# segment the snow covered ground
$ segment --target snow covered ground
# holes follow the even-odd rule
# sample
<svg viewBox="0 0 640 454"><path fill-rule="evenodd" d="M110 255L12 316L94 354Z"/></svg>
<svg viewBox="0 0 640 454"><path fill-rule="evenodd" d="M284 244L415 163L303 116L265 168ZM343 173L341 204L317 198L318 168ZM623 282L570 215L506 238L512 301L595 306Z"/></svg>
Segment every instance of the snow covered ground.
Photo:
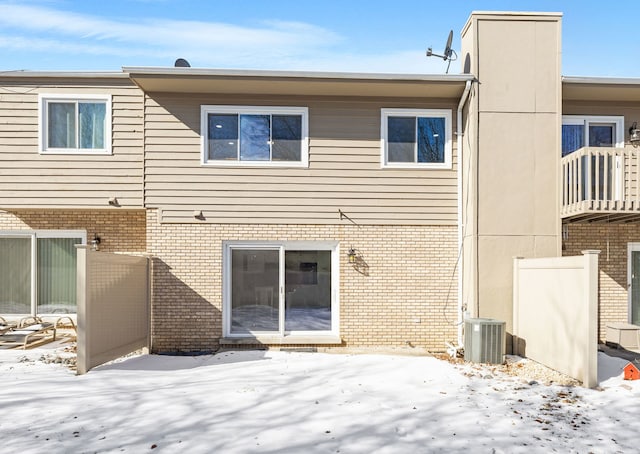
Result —
<svg viewBox="0 0 640 454"><path fill-rule="evenodd" d="M164 453L418 453L445 452L503 453L558 452L637 452L640 429L640 381L622 381L621 371L626 362L599 354L601 390L548 386L520 377L507 376L487 366L457 365L428 356L365 355L263 351L228 352L198 357L138 356L97 368L83 376L76 376L62 364L49 363L56 351L39 349L28 351L0 351L0 452L17 453L145 452Z"/></svg>

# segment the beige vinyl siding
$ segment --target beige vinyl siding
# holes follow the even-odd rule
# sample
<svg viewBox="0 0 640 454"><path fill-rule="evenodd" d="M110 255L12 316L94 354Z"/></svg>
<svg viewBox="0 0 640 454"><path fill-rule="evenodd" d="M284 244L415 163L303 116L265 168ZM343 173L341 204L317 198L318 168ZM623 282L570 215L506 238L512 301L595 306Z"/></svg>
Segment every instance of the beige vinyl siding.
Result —
<svg viewBox="0 0 640 454"><path fill-rule="evenodd" d="M68 79L0 78L0 208L109 208L108 200L115 196L122 208L139 208L143 206L143 139L143 96L141 90L127 79ZM70 154L58 155L38 153L38 93L47 94L112 94L112 155Z"/></svg>
<svg viewBox="0 0 640 454"><path fill-rule="evenodd" d="M154 93L145 95L145 203L148 208L161 208L161 222L264 223L332 224L349 221L340 218L339 209L355 223L370 224L453 225L457 220L456 168L457 158L455 139L453 146L453 170L401 169L382 169L380 155L380 108L418 108L451 109L454 119L457 100L385 99L318 97L252 97ZM309 107L309 168L206 166L201 165L200 105L256 105ZM205 220L194 219L194 211L202 211Z"/></svg>

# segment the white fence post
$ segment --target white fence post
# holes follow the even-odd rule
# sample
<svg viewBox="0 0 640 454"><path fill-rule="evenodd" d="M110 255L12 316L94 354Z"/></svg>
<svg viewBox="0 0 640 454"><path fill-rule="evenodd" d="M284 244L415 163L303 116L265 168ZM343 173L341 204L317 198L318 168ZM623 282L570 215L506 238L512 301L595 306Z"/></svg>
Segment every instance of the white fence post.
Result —
<svg viewBox="0 0 640 454"><path fill-rule="evenodd" d="M585 275L588 286L586 295L587 301L589 326L588 327L588 338L585 355L587 359L587 363L584 372L583 385L589 388L594 387L598 385L597 370L597 351L598 303L598 281L599 273L598 266L599 250L586 250L582 251L585 261Z"/></svg>
<svg viewBox="0 0 640 454"><path fill-rule="evenodd" d="M87 351L89 347L88 343L90 338L87 335L87 281L88 275L87 259L88 249L86 245L76 245L77 263L77 276L76 280L77 294L77 358L76 371L78 375L86 374L89 369L88 361L89 355Z"/></svg>

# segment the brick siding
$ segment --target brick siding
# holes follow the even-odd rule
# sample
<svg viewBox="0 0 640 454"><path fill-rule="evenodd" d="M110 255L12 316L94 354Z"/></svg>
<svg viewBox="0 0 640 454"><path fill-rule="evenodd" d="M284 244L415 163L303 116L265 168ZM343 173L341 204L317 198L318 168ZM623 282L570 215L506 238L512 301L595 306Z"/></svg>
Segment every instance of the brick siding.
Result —
<svg viewBox="0 0 640 454"><path fill-rule="evenodd" d="M563 255L579 255L581 250L596 249L601 251L599 258L599 341L605 341L606 325L613 322L628 322L627 262L627 243L632 242L640 242L640 224L568 224L568 238L564 239Z"/></svg>
<svg viewBox="0 0 640 454"><path fill-rule="evenodd" d="M339 241L340 248L340 334L345 346L405 346L409 344L439 351L444 350L444 341L456 339L457 277L454 271L457 254L457 231L455 226L368 226L342 225L251 225L229 224L162 224L157 221L155 210L149 210L147 219L149 252L154 256L152 320L153 351L205 351L215 349L222 334L222 270L223 240L310 241ZM361 259L354 265L348 263L347 251L351 246L357 249Z"/></svg>
<svg viewBox="0 0 640 454"><path fill-rule="evenodd" d="M0 230L86 230L88 243L97 234L101 239L100 250L108 252L133 252L140 253L146 251L146 219L144 210L65 210L45 209L37 210L24 210L0 211Z"/></svg>

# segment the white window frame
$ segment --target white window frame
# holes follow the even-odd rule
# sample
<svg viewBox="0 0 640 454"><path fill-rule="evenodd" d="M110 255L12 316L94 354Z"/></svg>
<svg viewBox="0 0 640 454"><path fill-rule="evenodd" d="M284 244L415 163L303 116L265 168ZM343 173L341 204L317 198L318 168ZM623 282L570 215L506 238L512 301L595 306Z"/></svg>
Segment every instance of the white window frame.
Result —
<svg viewBox="0 0 640 454"><path fill-rule="evenodd" d="M615 141L614 148L624 148L625 144L624 127L624 116L603 116L581 115L562 115L562 125L584 125L584 147L589 147L589 124L596 123L614 124Z"/></svg>
<svg viewBox="0 0 640 454"><path fill-rule="evenodd" d="M39 154L62 154L85 155L112 155L112 96L107 94L38 94L38 132ZM88 101L104 102L106 107L105 112L104 139L105 148L98 148L92 149L80 148L78 137L76 137L76 143L77 147L73 148L48 148L48 111L47 107L49 102L66 102L75 103ZM78 124L76 124L76 136L78 135Z"/></svg>
<svg viewBox="0 0 640 454"><path fill-rule="evenodd" d="M290 341L304 337L305 341L311 339L321 340L328 337L338 338L340 331L339 321L340 307L339 297L340 257L339 243L331 241L223 241L223 337L236 339L247 338L265 339L265 342L275 342L286 339ZM258 249L279 250L279 260L280 264L278 301L279 305L279 331L247 333L231 333L231 303L232 273L231 267L232 249ZM331 331L285 331L284 325L285 309L285 250L331 251Z"/></svg>
<svg viewBox="0 0 640 454"><path fill-rule="evenodd" d="M584 126L584 135L583 139L584 143L584 148L590 148L589 143L589 126L592 124L614 124L615 142L613 148L625 148L624 121L624 116L605 116L583 115L562 115L562 125L580 125ZM614 164L615 166L613 174L614 179L613 186L613 200L622 200L624 180L622 166L623 162L620 156L615 158Z"/></svg>
<svg viewBox="0 0 640 454"><path fill-rule="evenodd" d="M201 105L201 164L207 166L280 167L308 167L309 157L308 108L304 107L260 106L240 106L218 105ZM301 161L276 161L256 160L252 161L246 160L216 160L208 158L208 114L218 114L256 115L302 115L301 148Z"/></svg>
<svg viewBox="0 0 640 454"><path fill-rule="evenodd" d="M87 235L86 230L0 230L0 237L5 238L30 238L31 242L31 314L0 314L5 317L11 318L38 315L47 316L51 314L37 312L37 302L38 298L37 291L37 239L42 238L81 238L81 244L86 246L86 241ZM66 315L74 316L77 314L63 314Z"/></svg>
<svg viewBox="0 0 640 454"><path fill-rule="evenodd" d="M452 169L452 111L449 109L411 109L389 108L381 108L381 167L386 168L441 169ZM445 133L444 162L440 163L398 162L389 162L387 150L388 128L388 118L395 116L412 116L414 117L445 118ZM417 141L415 145L416 154L417 156Z"/></svg>

